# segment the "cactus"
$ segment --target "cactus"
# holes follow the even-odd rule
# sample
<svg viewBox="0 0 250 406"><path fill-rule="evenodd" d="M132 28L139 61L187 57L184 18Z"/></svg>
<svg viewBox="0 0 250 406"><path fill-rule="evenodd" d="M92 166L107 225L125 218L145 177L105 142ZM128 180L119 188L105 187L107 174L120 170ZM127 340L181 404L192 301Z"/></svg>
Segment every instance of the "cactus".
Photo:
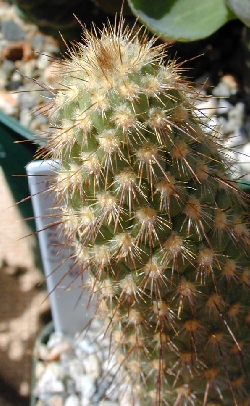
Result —
<svg viewBox="0 0 250 406"><path fill-rule="evenodd" d="M52 97L47 108L47 114L51 117L52 129L42 156L57 160L58 168L53 188L62 207L61 221L67 244L74 248L76 265L80 267L81 273L90 272L87 285L91 290L90 297L97 295L96 316L106 317L108 321L105 327L111 338L111 354L116 353L118 370L127 386L131 401L138 405L199 406L250 405L249 360L249 338L250 317L249 296L250 278L249 255L249 232L247 216L247 196L237 186L235 165L220 142L218 133L207 128L195 106L198 95L192 87L181 75L182 66L175 61L168 60L166 45L156 44L156 39L149 39L143 30L126 28L122 16L113 28L109 23L101 32L94 27L91 32L84 29L82 41L67 49L67 55L59 64L57 88L52 89Z"/></svg>

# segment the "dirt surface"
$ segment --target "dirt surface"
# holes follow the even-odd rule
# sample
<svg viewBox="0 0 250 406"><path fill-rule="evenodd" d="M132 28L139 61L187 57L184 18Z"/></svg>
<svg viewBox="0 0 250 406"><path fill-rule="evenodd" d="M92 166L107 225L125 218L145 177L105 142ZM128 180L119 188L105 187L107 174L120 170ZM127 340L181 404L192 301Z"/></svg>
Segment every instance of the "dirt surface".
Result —
<svg viewBox="0 0 250 406"><path fill-rule="evenodd" d="M31 375L32 355L35 338L45 323L49 306L42 274L35 264L34 249L36 242L34 236L24 237L30 233L28 226L22 218L12 196L0 166L0 262L1 266L0 273L0 406L20 406L29 404Z"/></svg>

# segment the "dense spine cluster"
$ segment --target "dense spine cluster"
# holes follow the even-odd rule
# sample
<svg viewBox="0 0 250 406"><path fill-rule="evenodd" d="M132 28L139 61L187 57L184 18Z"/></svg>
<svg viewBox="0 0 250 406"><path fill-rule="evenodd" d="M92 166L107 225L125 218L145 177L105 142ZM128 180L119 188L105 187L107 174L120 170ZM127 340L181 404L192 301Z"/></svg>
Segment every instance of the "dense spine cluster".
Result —
<svg viewBox="0 0 250 406"><path fill-rule="evenodd" d="M196 406L250 406L250 383L249 336L250 318L249 294L250 280L249 253L249 232L245 210L246 206L244 193L238 189L233 176L235 169L219 142L218 134L207 130L195 108L195 93L179 74L180 67L173 61L165 62L166 54L163 46L157 46L143 34L125 28L122 20L113 28L109 26L101 32L84 32L83 41L68 50L68 58L62 61L57 88L48 110L54 130L49 137L45 155L58 161L57 181L54 186L62 206L62 222L67 241L75 249L76 261L82 272L90 272L89 282L93 294L97 294L97 314L106 314L111 335L111 348L118 351L118 359L123 371L123 379L131 389L131 397L141 405Z"/></svg>

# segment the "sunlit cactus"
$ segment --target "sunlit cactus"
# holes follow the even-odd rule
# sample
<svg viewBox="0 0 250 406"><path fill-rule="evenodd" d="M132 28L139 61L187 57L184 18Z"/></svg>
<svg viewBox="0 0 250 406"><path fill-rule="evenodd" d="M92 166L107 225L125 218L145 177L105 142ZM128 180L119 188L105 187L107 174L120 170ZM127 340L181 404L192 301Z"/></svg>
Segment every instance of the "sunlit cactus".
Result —
<svg viewBox="0 0 250 406"><path fill-rule="evenodd" d="M82 273L89 272L90 297L97 295L96 315L107 316L106 328L111 340L111 353L116 352L123 383L127 383L128 393L135 405L199 406L250 405L249 356L250 298L249 230L246 213L247 199L243 191L238 190L235 176L236 168L219 141L219 135L206 127L200 120L201 114L195 109L197 94L180 74L181 66L167 58L166 48L136 29L125 28L122 17L114 28L108 25L102 32L84 30L82 43L74 44L63 61L59 62L58 85L52 92L52 98L47 110L53 127L43 157L57 160L58 170L54 187L62 207L61 220L67 243L74 248L76 262Z"/></svg>

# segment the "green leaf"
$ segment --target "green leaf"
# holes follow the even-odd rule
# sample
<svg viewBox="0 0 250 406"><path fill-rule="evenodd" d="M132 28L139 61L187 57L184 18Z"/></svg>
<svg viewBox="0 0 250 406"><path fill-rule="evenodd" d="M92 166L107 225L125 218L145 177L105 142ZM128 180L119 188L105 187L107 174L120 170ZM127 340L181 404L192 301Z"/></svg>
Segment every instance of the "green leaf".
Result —
<svg viewBox="0 0 250 406"><path fill-rule="evenodd" d="M184 41L192 41L204 38L210 35L216 31L229 20L236 17L226 4L224 0L155 0L153 5L152 1L140 0L128 0L130 6L133 12L149 30L165 39Z"/></svg>
<svg viewBox="0 0 250 406"><path fill-rule="evenodd" d="M228 5L233 11L237 17L241 20L249 27L250 27L250 0L226 0L226 1Z"/></svg>

